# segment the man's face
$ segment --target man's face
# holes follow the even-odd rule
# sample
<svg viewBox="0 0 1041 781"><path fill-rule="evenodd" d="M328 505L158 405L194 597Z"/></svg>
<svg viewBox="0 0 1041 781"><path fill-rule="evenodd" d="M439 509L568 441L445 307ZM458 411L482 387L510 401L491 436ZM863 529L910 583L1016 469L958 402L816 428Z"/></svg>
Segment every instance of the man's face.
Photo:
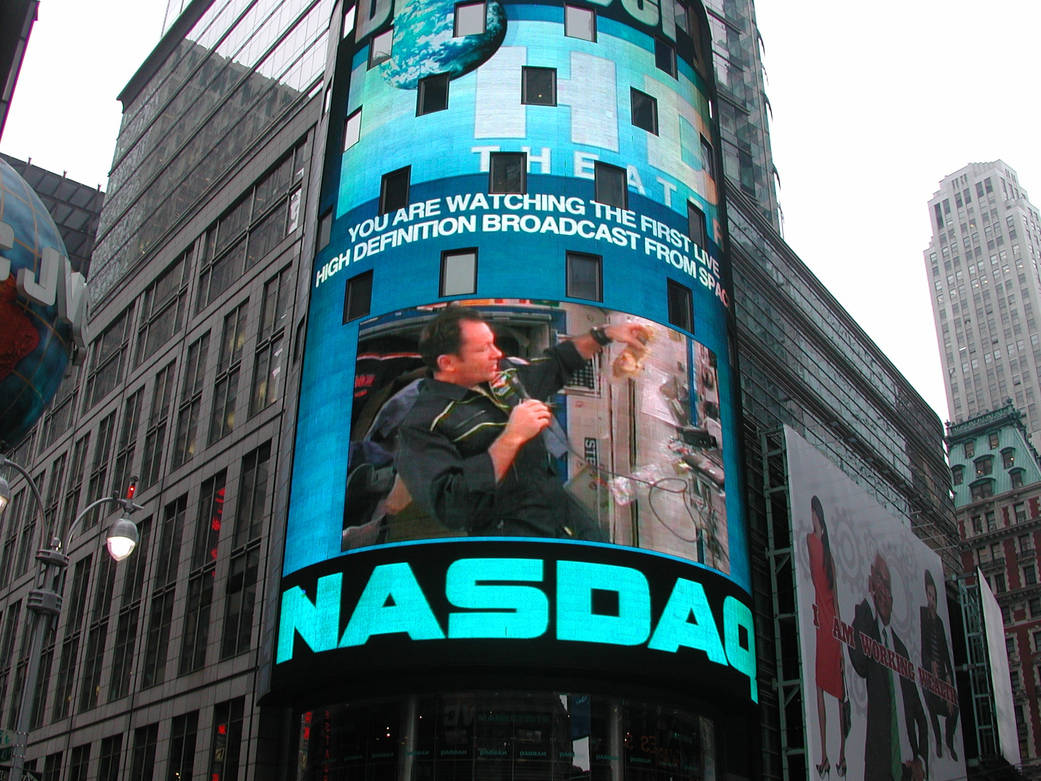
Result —
<svg viewBox="0 0 1041 781"><path fill-rule="evenodd" d="M461 344L457 355L446 356L446 366L451 367L451 374L449 381L465 387L470 387L493 379L499 371L499 363L504 354L496 347L494 335L487 323L481 321L463 320L460 324Z"/></svg>
<svg viewBox="0 0 1041 781"><path fill-rule="evenodd" d="M888 625L891 619L892 601L891 581L889 569L884 559L878 558L876 565L871 590L878 616L884 625Z"/></svg>

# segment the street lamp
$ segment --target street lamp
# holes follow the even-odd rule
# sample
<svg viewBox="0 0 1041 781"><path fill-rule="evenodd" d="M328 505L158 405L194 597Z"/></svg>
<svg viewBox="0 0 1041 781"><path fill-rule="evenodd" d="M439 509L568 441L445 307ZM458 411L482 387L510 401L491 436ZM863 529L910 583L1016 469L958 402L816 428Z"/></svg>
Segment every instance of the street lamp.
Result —
<svg viewBox="0 0 1041 781"><path fill-rule="evenodd" d="M27 670L17 717L15 740L12 750L10 781L22 781L33 699L37 687L44 643L54 621L61 611L64 575L70 560L65 553L76 525L94 509L107 504L118 504L123 511L123 516L112 525L106 535L106 545L111 556L117 561L123 560L132 552L138 541L137 528L127 516L142 508L127 498L113 496L99 499L87 505L70 523L64 543L58 526L51 530L48 547L41 548L36 555L39 566L34 586L26 600L31 638ZM24 478L35 500L41 530L45 524L42 499L38 489L28 472L12 460L0 455L0 468L7 467L16 471ZM0 477L0 514L6 507L10 498L10 486L5 478Z"/></svg>

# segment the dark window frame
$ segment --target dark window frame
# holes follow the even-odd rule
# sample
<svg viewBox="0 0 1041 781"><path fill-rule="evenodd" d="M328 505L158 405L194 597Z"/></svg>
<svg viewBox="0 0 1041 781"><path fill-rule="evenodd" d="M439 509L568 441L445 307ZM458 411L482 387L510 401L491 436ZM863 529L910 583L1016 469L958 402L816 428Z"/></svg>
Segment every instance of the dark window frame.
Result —
<svg viewBox="0 0 1041 781"><path fill-rule="evenodd" d="M628 209L628 171L623 167L617 166L599 161L595 161L594 166L594 200L616 208ZM605 200L601 195L607 195L602 188L610 183L605 179L609 175L616 177L620 174L621 178L621 203Z"/></svg>
<svg viewBox="0 0 1041 781"><path fill-rule="evenodd" d="M368 316L371 310L371 300L373 284L373 270L371 269L354 276L347 280L345 287L343 318L343 324Z"/></svg>
<svg viewBox="0 0 1041 781"><path fill-rule="evenodd" d="M572 5L565 4L564 9L564 33L566 37L570 37L595 43L597 40L597 17L595 9ZM569 12L575 12L579 14L586 15L591 19L591 37L575 34L577 31L573 25L568 23Z"/></svg>
<svg viewBox="0 0 1041 781"><path fill-rule="evenodd" d="M453 37L465 37L471 35L479 35L485 33L487 29L487 2L481 0L478 2L459 2L455 4L453 16ZM480 6L484 11L481 29L473 32L460 32L460 10L464 8L474 7Z"/></svg>
<svg viewBox="0 0 1041 781"><path fill-rule="evenodd" d="M584 300L603 301L603 259L601 255L575 251L567 251L565 256L566 276L566 295L570 298L576 298ZM589 261L587 268L595 268L595 291L588 291L582 290L578 278L576 265L579 261L583 262ZM596 295L584 295L583 292L594 292Z"/></svg>
<svg viewBox="0 0 1041 781"><path fill-rule="evenodd" d="M657 37L655 39L655 59L656 67L660 70L667 73L674 78L678 78L676 50L675 46ZM667 66L663 68L663 63Z"/></svg>
<svg viewBox="0 0 1041 781"><path fill-rule="evenodd" d="M688 225L688 236L698 246L707 251L708 236L707 223L705 212L692 202L688 200L687 203Z"/></svg>
<svg viewBox="0 0 1041 781"><path fill-rule="evenodd" d="M475 295L477 290L477 279L479 255L477 246L476 247L458 248L442 251L439 284L439 296L444 297L463 295ZM446 287L448 262L451 258L464 256L465 255L473 255L473 280L472 289L467 291L449 291Z"/></svg>
<svg viewBox="0 0 1041 781"><path fill-rule="evenodd" d="M527 192L527 154L523 152L499 152L490 152L489 159L489 172L488 193L493 194L523 194ZM509 183L504 187L496 187L496 171L497 163L509 164L509 162L516 162L519 158L521 162L520 171L520 181L516 188L511 189Z"/></svg>
<svg viewBox="0 0 1041 781"><path fill-rule="evenodd" d="M557 106L557 72L556 68L536 66L522 66L521 81L521 104L526 105ZM549 90L550 94L548 98L543 98L541 94L536 94L536 81L539 76L550 77Z"/></svg>
<svg viewBox="0 0 1041 781"><path fill-rule="evenodd" d="M449 105L450 77L448 73L439 73L427 76L419 80L417 90L416 117L447 110ZM434 88L443 89L443 101L433 102L441 93L434 93Z"/></svg>
<svg viewBox="0 0 1041 781"><path fill-rule="evenodd" d="M374 35L370 42L367 69L371 69L388 60L393 56L393 40L394 28L392 27L376 35ZM389 36L391 42L391 46L386 55L377 59L375 55L377 41L380 41Z"/></svg>
<svg viewBox="0 0 1041 781"><path fill-rule="evenodd" d="M379 201L379 215L387 214L409 205L411 166L406 166L387 173L382 176L381 181ZM402 186L402 191L400 195L390 189L397 186Z"/></svg>
<svg viewBox="0 0 1041 781"><path fill-rule="evenodd" d="M631 121L633 125L658 136L658 122L657 99L651 95L635 88L630 86ZM649 110L649 116L646 115Z"/></svg>
<svg viewBox="0 0 1041 781"><path fill-rule="evenodd" d="M693 295L693 291L690 287L670 278L667 278L667 299L668 317L670 324L690 333L694 333Z"/></svg>

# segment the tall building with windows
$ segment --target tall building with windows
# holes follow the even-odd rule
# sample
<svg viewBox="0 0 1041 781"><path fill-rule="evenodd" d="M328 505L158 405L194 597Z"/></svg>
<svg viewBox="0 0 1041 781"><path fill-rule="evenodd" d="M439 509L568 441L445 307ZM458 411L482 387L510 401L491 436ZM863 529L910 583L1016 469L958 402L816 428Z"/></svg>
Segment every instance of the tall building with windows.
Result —
<svg viewBox="0 0 1041 781"><path fill-rule="evenodd" d="M1026 427L1034 447L1041 447L1041 273L1041 218L1020 185L1015 171L1000 160L988 163L974 163L944 178L928 204L933 236L924 254L951 419L957 423L1003 406L1007 398L1026 413Z"/></svg>
<svg viewBox="0 0 1041 781"><path fill-rule="evenodd" d="M654 772L675 777L801 778L810 771L793 626L792 533L778 453L781 426L793 428L936 549L947 551L954 532L940 421L780 237L753 3L479 2L407 5L316 0L170 0L162 40L121 94L125 112L91 269L90 349L85 365L62 386L46 418L8 455L31 468L44 494L44 520L38 520L22 483L0 529L0 712L10 716L26 667L26 606L40 527L136 480L142 543L125 565L111 566L101 555L106 518L91 517L73 538L65 607L46 655L28 756L45 776L268 778L354 771L411 780L436 767L474 778ZM569 438L553 465L616 546L554 540L473 541L419 513L385 521L369 498L380 489L378 411L416 367L418 330L447 300L473 300L494 320L504 351L527 358L593 326L639 320L655 328L654 354L642 374L628 373L616 345L574 375L553 404ZM359 594L393 576L402 588L368 610L402 631L344 634ZM682 599L696 599L699 586L721 627L708 652L690 651ZM336 608L332 586L344 589L342 624L328 632L307 605ZM678 583L676 621L649 650L652 603L656 626ZM552 611L563 632L509 654L542 624L541 605ZM486 604L488 575L508 581L504 604ZM497 623L519 592L528 624ZM430 37L420 25L437 9L452 25ZM429 41L471 37L469 50L433 50ZM606 620L639 612L635 626Z"/></svg>
<svg viewBox="0 0 1041 781"><path fill-rule="evenodd" d="M148 779L158 777L258 778L277 761L276 727L255 707L261 595L278 545L270 530L278 488L275 482L300 256L309 254L308 190L318 178L312 157L323 145L321 118L332 4L327 0L225 1L188 3L120 96L124 111L90 274L89 348L84 365L67 377L44 418L8 455L31 470L45 502L39 514L23 482L12 479L14 498L0 526L0 708L4 725L13 723L29 653L26 606L36 567L32 557L55 518L67 524L95 497L121 493L136 480L140 545L126 564L114 565L104 552L104 530L116 516L89 515L72 533L65 607L46 646L27 757L44 778Z"/></svg>
<svg viewBox="0 0 1041 781"><path fill-rule="evenodd" d="M1037 555L1041 544L1041 459L1029 440L1021 413L1010 404L948 426L948 440L959 531L964 542L961 552L963 571L973 573L979 568L998 600L1004 625L1015 721L1024 773L1031 778L1041 778L1041 617L1041 558Z"/></svg>

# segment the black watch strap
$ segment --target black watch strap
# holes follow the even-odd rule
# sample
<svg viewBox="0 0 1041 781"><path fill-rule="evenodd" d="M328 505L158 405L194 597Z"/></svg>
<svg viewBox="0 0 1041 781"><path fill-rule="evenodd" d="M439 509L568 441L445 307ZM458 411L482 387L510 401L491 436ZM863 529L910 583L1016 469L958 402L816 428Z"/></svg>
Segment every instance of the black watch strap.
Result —
<svg viewBox="0 0 1041 781"><path fill-rule="evenodd" d="M593 338L599 345L604 346L610 344L612 340L608 337L604 328L598 326L591 329L590 333Z"/></svg>

